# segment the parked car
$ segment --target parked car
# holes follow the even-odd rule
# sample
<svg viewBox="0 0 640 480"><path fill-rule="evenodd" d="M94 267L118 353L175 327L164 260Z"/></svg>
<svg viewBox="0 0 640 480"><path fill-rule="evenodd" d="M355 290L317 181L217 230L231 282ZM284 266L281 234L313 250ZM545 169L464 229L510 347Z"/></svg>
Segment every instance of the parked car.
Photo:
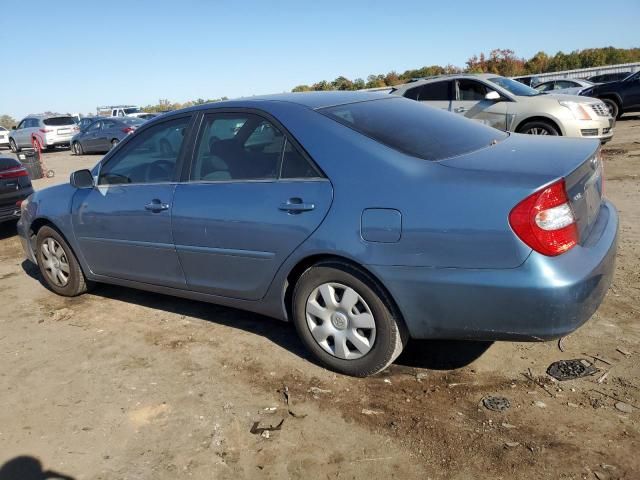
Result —
<svg viewBox="0 0 640 480"><path fill-rule="evenodd" d="M21 212L21 204L33 191L31 181L27 170L17 159L9 157L0 157L0 223L18 219Z"/></svg>
<svg viewBox="0 0 640 480"><path fill-rule="evenodd" d="M0 147L9 147L9 131L5 127L1 126L0 127Z"/></svg>
<svg viewBox="0 0 640 480"><path fill-rule="evenodd" d="M612 139L614 122L604 104L599 100L568 95L550 94L542 94L534 89L514 80L492 74L460 74L443 76L409 83L395 88L391 93L422 102L428 105L460 114L501 130L537 135L559 135L563 136L597 138L603 143Z"/></svg>
<svg viewBox="0 0 640 480"><path fill-rule="evenodd" d="M581 92L581 95L598 98L602 100L607 106L611 115L617 119L625 113L632 112L640 112L640 70L634 74L628 77L623 80L596 85L588 89Z"/></svg>
<svg viewBox="0 0 640 480"><path fill-rule="evenodd" d="M95 282L106 282L222 304L292 321L305 345L320 363L345 374L365 376L382 370L399 355L409 337L496 340L542 340L565 335L582 325L596 310L611 283L616 253L618 218L614 206L602 196L602 163L597 140L544 138L507 133L397 96L370 92L307 92L220 102L177 111L146 123L108 154L92 169L73 172L70 182L37 191L25 205L18 229L27 257L36 264L51 290L66 297L81 294ZM176 130L183 132L181 143L171 154L158 151L158 141Z"/></svg>
<svg viewBox="0 0 640 480"><path fill-rule="evenodd" d="M80 130L75 121L74 117L67 115L30 115L21 120L17 127L13 128L9 135L9 140L11 149L14 153L19 151L23 148L52 149L58 146L69 146L72 136Z"/></svg>
<svg viewBox="0 0 640 480"><path fill-rule="evenodd" d="M127 117L139 117L146 114L139 106L131 105L116 105L114 106L98 106L96 109L98 116Z"/></svg>
<svg viewBox="0 0 640 480"><path fill-rule="evenodd" d="M587 80L593 83L603 83L622 80L629 76L633 72L627 71L622 72L610 73L595 75L587 78Z"/></svg>
<svg viewBox="0 0 640 480"><path fill-rule="evenodd" d="M83 130L76 134L71 141L71 147L74 154L79 155L92 152L105 152L114 147L128 135L134 132L146 120L132 117L109 117L95 121Z"/></svg>
<svg viewBox="0 0 640 480"><path fill-rule="evenodd" d="M577 79L563 79L559 80L552 80L538 84L534 87L538 92L545 93L563 94L574 95L578 95L581 91L594 85L593 83L585 80Z"/></svg>
<svg viewBox="0 0 640 480"><path fill-rule="evenodd" d="M160 114L156 113L140 113L142 114L138 114L137 117L138 118L145 120L150 120L158 116Z"/></svg>

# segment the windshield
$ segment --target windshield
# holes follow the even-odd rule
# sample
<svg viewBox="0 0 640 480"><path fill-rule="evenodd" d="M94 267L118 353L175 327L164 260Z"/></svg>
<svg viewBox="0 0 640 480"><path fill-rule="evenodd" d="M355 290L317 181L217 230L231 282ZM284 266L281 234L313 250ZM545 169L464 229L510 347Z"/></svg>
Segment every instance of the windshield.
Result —
<svg viewBox="0 0 640 480"><path fill-rule="evenodd" d="M427 160L441 160L485 148L508 137L506 133L445 111L427 106L419 102L403 98L396 98L367 101L324 108L317 110L332 119L370 138L406 154Z"/></svg>
<svg viewBox="0 0 640 480"><path fill-rule="evenodd" d="M494 77L489 79L489 81L503 88L513 94L517 96L534 96L542 94L534 89L517 81L508 78L502 77Z"/></svg>
<svg viewBox="0 0 640 480"><path fill-rule="evenodd" d="M123 109L125 114L128 115L134 113L138 113L141 111L140 108L134 107L132 108L125 108Z"/></svg>

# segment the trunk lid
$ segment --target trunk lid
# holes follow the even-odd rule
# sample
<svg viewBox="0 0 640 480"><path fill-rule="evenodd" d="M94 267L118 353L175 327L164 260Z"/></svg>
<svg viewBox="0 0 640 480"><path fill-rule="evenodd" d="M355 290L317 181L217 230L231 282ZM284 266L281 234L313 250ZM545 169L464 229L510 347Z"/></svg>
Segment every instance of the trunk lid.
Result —
<svg viewBox="0 0 640 480"><path fill-rule="evenodd" d="M496 182L508 181L523 188L530 194L555 181L564 178L568 197L576 219L581 243L586 239L601 207L603 187L603 167L600 155L600 143L596 140L544 137L516 134L511 134L508 139L481 151L471 154L443 160L438 163L447 167L478 171L493 177Z"/></svg>

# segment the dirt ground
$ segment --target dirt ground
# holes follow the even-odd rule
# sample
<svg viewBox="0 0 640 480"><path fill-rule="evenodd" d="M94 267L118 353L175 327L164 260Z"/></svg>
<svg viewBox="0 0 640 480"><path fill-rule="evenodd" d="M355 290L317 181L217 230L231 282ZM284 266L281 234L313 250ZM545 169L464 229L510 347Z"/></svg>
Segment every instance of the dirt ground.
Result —
<svg viewBox="0 0 640 480"><path fill-rule="evenodd" d="M640 116L619 120L613 141L605 147L606 194L620 209L621 233L615 281L599 311L586 325L565 339L563 352L557 342L531 343L413 342L394 366L376 378L358 379L337 375L318 366L309 359L290 325L246 312L113 286L101 286L90 294L71 299L60 298L42 286L36 268L24 261L14 225L0 226L0 392L0 480L29 478L24 471L50 470L75 479L273 478L336 479L409 478L432 479L640 479L640 144ZM587 358L600 370L591 377L556 383L545 372L551 361ZM66 180L71 170L93 165L100 156L74 157L62 150L44 155L49 168L56 170L55 178L37 181L37 187ZM510 401L509 410L492 412L481 404L487 395L502 395ZM282 425L279 430L261 434L259 427Z"/></svg>

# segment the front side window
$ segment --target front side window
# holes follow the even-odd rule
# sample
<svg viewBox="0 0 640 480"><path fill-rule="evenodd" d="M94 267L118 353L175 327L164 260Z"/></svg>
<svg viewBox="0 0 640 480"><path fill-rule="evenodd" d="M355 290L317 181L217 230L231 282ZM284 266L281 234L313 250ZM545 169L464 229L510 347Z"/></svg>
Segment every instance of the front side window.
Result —
<svg viewBox="0 0 640 480"><path fill-rule="evenodd" d="M156 125L142 132L134 137L101 168L98 184L103 185L118 184L162 183L172 181L175 175L176 165L191 117L183 117ZM161 141L171 134L175 136L175 131L179 133L174 140L174 149L169 149L162 148Z"/></svg>
<svg viewBox="0 0 640 480"><path fill-rule="evenodd" d="M457 81L457 86L458 94L457 99L461 101L482 101L489 90L485 85L479 82L472 80L467 80L463 79Z"/></svg>
<svg viewBox="0 0 640 480"><path fill-rule="evenodd" d="M556 85L555 90L561 89L572 88L578 86L580 86L576 83L571 81L555 81Z"/></svg>
<svg viewBox="0 0 640 480"><path fill-rule="evenodd" d="M94 123L90 125L90 126L88 129L89 132L95 132L99 131L102 125L102 121L98 121Z"/></svg>
<svg viewBox="0 0 640 480"><path fill-rule="evenodd" d="M443 81L439 82L428 83L423 86L418 95L418 101L449 101L451 97L450 94L450 89L451 81Z"/></svg>

